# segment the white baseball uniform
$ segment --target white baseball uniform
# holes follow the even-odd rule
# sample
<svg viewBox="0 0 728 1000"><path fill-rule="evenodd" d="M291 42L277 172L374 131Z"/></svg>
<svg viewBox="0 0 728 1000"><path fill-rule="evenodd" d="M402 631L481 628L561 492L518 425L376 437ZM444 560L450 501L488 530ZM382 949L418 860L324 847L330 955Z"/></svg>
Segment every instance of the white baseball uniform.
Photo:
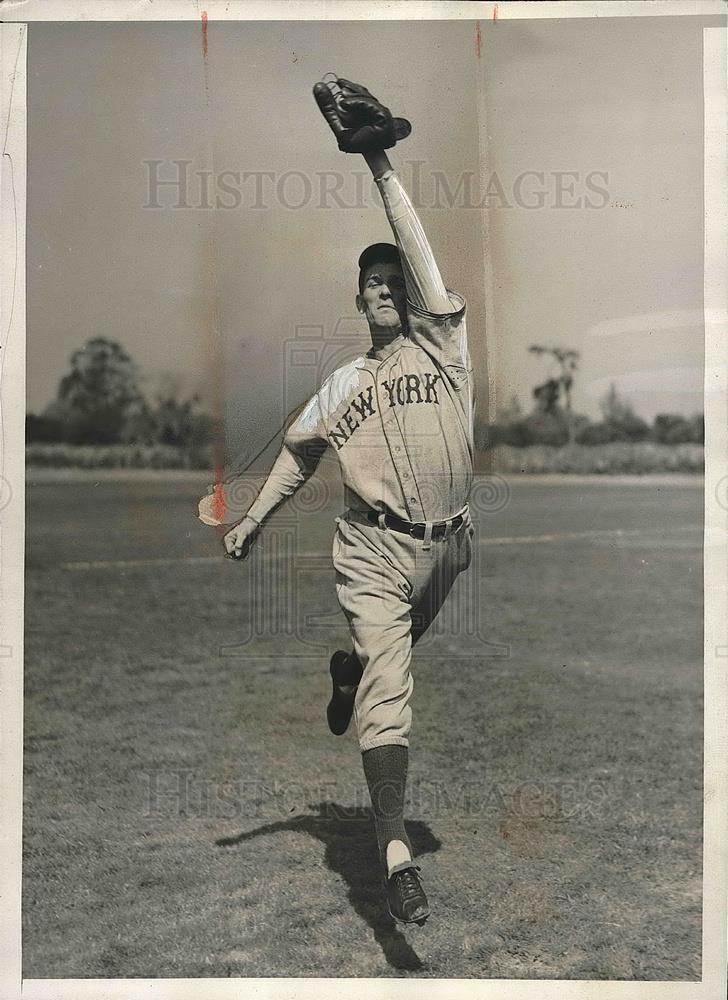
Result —
<svg viewBox="0 0 728 1000"><path fill-rule="evenodd" d="M355 700L354 714L361 751L390 743L407 746L412 717L409 702L413 684L410 670L412 647L435 617L459 573L471 564L473 527L467 504L472 481L474 394L473 371L467 343L464 299L445 290L413 207L391 169L376 180L399 248L407 290L408 329L382 348L371 350L333 372L303 407L285 433L282 450L248 515L261 523L312 474L326 448L332 447L340 464L347 510L338 517L333 546L337 598L349 622L355 652L364 670ZM384 526L385 514L425 526L423 539ZM456 531L450 523L461 515Z"/></svg>

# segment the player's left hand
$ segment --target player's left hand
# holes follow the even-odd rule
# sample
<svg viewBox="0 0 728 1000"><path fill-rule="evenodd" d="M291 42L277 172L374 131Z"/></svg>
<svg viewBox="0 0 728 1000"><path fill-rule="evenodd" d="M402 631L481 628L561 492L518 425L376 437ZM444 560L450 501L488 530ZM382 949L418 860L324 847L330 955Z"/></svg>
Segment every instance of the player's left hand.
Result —
<svg viewBox="0 0 728 1000"><path fill-rule="evenodd" d="M251 518L244 517L240 523L232 528L223 538L223 544L227 557L242 561L247 557L261 530L261 525Z"/></svg>
<svg viewBox="0 0 728 1000"><path fill-rule="evenodd" d="M334 82L318 82L312 90L320 110L336 137L339 149L348 153L366 153L393 147L396 143L410 134L412 129L409 121L403 118L394 118L389 110L363 86L340 77Z"/></svg>

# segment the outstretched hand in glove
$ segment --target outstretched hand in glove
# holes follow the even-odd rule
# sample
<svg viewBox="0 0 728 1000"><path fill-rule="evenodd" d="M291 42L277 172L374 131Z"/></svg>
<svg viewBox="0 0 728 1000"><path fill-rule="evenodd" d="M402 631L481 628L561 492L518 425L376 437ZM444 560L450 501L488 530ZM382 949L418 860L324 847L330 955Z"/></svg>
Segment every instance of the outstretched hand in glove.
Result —
<svg viewBox="0 0 728 1000"><path fill-rule="evenodd" d="M339 149L347 153L367 153L390 148L411 133L411 123L406 119L392 116L391 111L364 87L343 78L337 78L336 82L319 82L314 85L313 92L320 110L336 137Z"/></svg>

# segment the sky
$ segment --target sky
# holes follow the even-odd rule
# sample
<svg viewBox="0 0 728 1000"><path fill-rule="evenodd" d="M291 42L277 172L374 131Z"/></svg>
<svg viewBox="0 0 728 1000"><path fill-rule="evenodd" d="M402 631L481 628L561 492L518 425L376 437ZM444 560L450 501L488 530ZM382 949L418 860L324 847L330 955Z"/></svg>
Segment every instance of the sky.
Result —
<svg viewBox="0 0 728 1000"><path fill-rule="evenodd" d="M230 450L248 453L265 444L292 409L310 396L328 370L368 348L368 330L355 312L356 258L366 244L392 237L361 157L340 154L312 99L311 85L328 71L359 81L413 124L413 135L390 152L393 164L413 197L448 287L465 295L480 412L504 406L514 394L528 411L533 386L554 373L548 362L528 352L531 344L572 347L581 353L573 408L594 418L611 383L648 420L657 413L702 411L702 24L695 18L632 18L481 22L479 43L474 22L209 23L205 48L200 25L192 24L31 24L28 49L27 408L37 413L53 398L71 353L94 335L118 340L138 364L150 395L168 377L225 413ZM177 160L188 163L185 189L152 184L178 176Z"/></svg>

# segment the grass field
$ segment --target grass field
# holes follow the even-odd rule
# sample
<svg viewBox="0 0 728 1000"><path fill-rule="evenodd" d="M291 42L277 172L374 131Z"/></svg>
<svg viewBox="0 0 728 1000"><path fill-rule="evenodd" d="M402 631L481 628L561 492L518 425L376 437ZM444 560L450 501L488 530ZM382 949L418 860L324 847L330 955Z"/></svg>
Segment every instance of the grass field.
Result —
<svg viewBox="0 0 728 1000"><path fill-rule="evenodd" d="M207 477L47 480L30 472L27 493L24 970L25 978L257 976L524 978L677 980L700 978L702 834L702 492L700 482L509 479L509 490L477 501L478 541L469 575L459 579L443 617L417 649L407 819L434 914L424 929L394 930L383 908L363 773L353 732L338 740L326 730L327 652L346 644L346 624L336 605L330 556L333 518L342 508L336 485L322 510L282 509L244 565L223 560L215 530L199 525L193 514Z"/></svg>

